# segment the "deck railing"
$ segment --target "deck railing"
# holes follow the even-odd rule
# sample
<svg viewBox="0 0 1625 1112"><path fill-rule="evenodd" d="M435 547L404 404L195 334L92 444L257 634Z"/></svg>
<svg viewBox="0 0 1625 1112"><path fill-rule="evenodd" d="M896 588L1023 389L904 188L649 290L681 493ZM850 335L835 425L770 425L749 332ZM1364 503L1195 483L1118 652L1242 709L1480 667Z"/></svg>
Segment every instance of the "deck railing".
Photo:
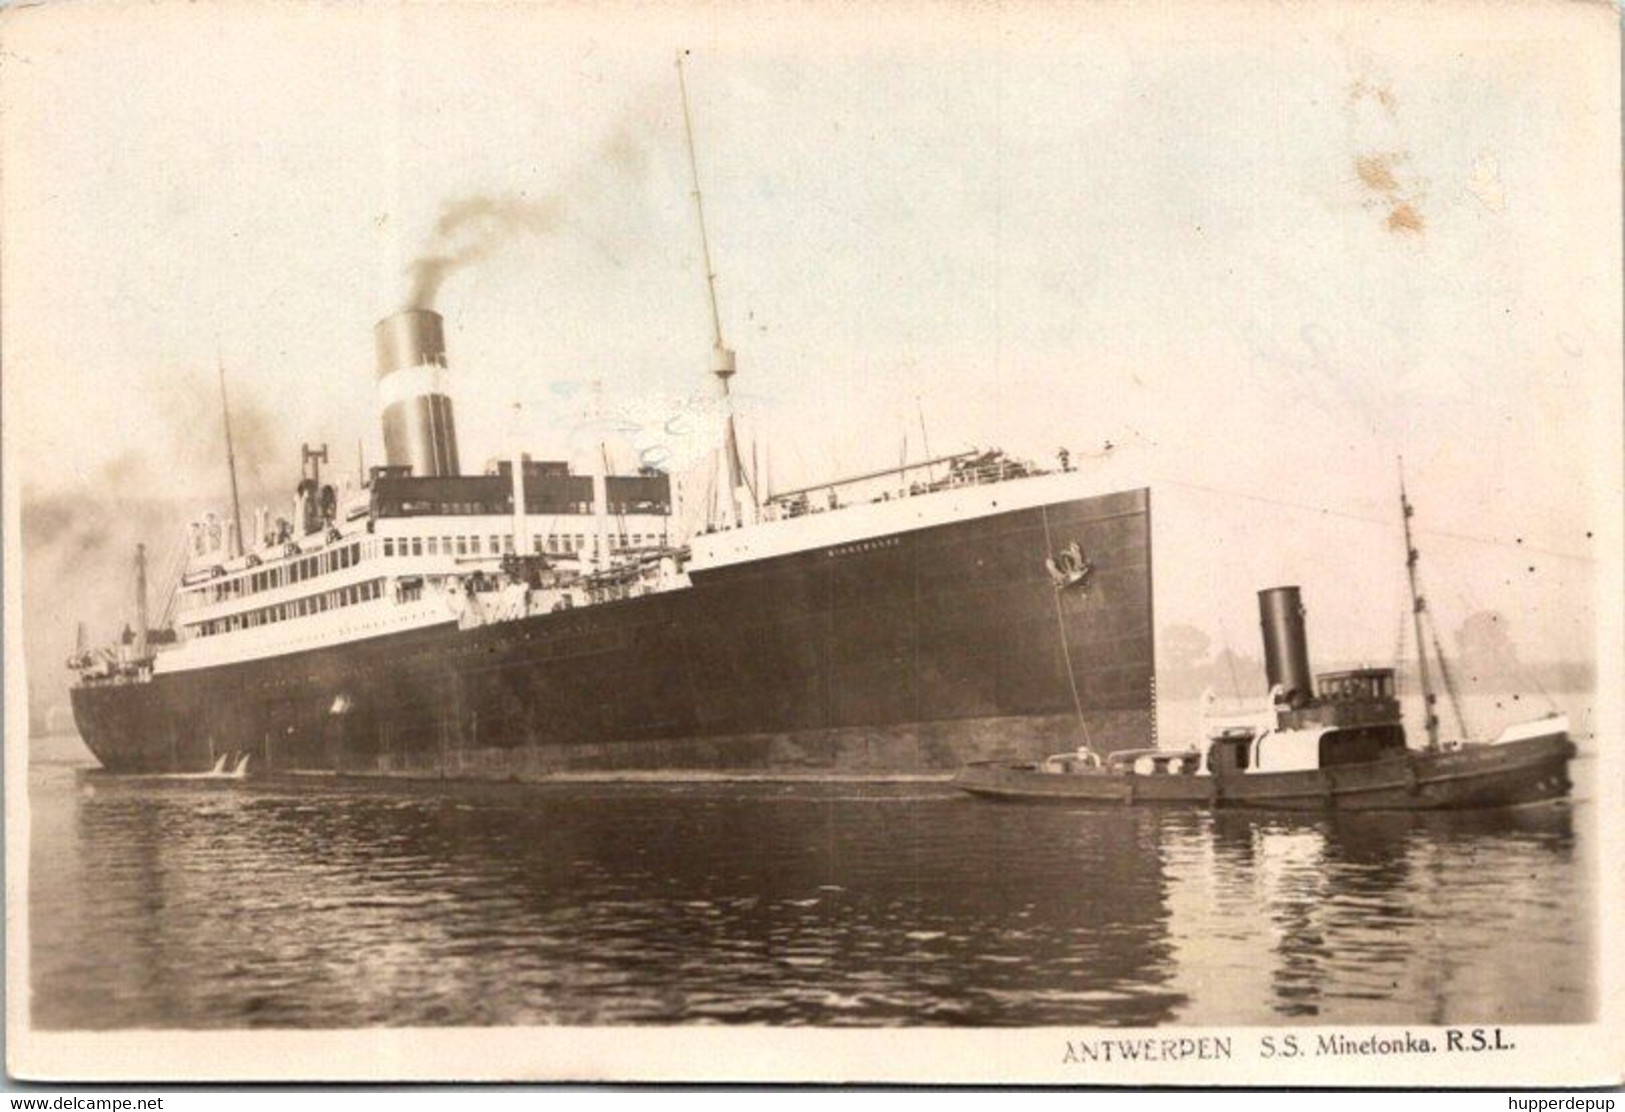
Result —
<svg viewBox="0 0 1625 1112"><path fill-rule="evenodd" d="M1028 463L1009 458L998 452L977 452L973 451L819 484L771 496L763 506L762 520L773 521L838 510L853 505L905 499L946 490L986 485L1048 473Z"/></svg>

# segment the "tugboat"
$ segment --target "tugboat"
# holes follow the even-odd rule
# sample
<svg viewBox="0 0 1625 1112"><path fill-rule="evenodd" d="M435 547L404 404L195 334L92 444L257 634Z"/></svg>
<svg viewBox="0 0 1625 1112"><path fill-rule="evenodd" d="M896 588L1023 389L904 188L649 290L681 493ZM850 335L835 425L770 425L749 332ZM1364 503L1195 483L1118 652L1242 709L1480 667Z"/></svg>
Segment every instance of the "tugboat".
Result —
<svg viewBox="0 0 1625 1112"><path fill-rule="evenodd" d="M1409 580L1425 712L1426 748L1408 748L1393 668L1361 668L1312 676L1300 590L1295 585L1271 588L1258 593L1269 700L1260 708L1220 714L1212 691L1205 695L1199 744L1183 750L1137 749L1114 752L1102 760L1088 745L1032 763L983 761L965 765L954 781L957 788L981 797L1015 801L1177 805L1310 811L1341 810L1454 810L1513 807L1562 799L1572 788L1567 768L1576 751L1565 716L1558 714L1510 726L1490 741L1442 740L1421 625L1426 606L1417 582L1418 553L1411 540L1410 521L1414 511L1401 485ZM1454 701L1454 689L1440 654L1440 670Z"/></svg>

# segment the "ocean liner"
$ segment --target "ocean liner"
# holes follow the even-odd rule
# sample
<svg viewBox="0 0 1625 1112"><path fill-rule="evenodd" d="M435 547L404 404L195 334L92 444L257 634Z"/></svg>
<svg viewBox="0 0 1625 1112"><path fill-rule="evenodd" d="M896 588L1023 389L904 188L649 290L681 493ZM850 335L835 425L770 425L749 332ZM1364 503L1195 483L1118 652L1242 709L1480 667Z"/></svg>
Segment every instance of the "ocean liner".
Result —
<svg viewBox="0 0 1625 1112"><path fill-rule="evenodd" d="M301 479L287 517L256 510L246 530L238 506L192 526L179 578L158 622L148 619L145 559L138 557L137 617L120 644L75 654L72 705L80 734L108 771L195 772L228 767L266 772L528 779L579 771L694 771L866 775L949 772L974 759L1029 758L1083 744L1103 753L1155 741L1150 490L1117 484L1066 457L1047 470L995 450L967 452L769 495L743 465L728 397L736 356L724 345L696 167L694 195L712 314L714 375L724 418L702 522L681 528L669 475L649 467L624 475L516 454L473 475L461 472L442 316L411 307L376 324L377 380L386 462L347 482L324 476L325 448L303 450Z"/></svg>

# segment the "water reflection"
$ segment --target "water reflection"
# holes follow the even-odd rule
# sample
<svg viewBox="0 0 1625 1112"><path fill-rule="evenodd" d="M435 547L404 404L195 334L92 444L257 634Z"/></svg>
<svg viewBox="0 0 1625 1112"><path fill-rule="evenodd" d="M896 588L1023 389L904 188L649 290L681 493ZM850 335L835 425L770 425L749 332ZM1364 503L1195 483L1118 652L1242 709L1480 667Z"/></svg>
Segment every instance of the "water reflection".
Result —
<svg viewBox="0 0 1625 1112"><path fill-rule="evenodd" d="M1191 815L1167 828L1164 849L1171 889L1176 966L1268 1008L1250 1019L1361 1023L1490 1021L1559 1022L1580 1020L1592 1013L1588 870L1578 858L1574 810L1565 806L1504 814L1440 815L1346 815L1306 818L1228 814ZM1186 988L1194 1003L1181 1017L1196 1022L1236 1022L1234 1001Z"/></svg>
<svg viewBox="0 0 1625 1112"><path fill-rule="evenodd" d="M122 780L61 766L40 766L34 771L34 1017L41 1027L678 1023L1048 1025L1215 1023L1582 1019L1589 1012L1585 885L1569 812L1550 812L1543 827L1350 818L1314 821L1152 810L997 807L926 787L569 785L548 787Z"/></svg>

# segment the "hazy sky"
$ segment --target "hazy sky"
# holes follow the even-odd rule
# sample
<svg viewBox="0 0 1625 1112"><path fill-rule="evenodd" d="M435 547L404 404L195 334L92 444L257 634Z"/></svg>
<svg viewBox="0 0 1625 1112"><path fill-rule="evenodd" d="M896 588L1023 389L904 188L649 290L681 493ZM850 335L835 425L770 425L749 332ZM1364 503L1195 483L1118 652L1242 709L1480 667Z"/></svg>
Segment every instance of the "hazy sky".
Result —
<svg viewBox="0 0 1625 1112"><path fill-rule="evenodd" d="M1393 461L1403 451L1424 527L1505 544L1423 535L1444 625L1484 606L1505 610L1526 656L1553 656L1589 639L1599 550L1618 554L1620 306L1615 18L1607 5L1157 5L1157 15L1115 5L560 7L159 3L113 11L91 4L8 12L3 26L5 431L28 496L223 496L213 365L224 358L241 411L247 485L291 492L300 440L328 441L339 465L353 470L357 436L381 459L373 390L372 322L407 296L405 271L448 206L478 196L512 199L551 213L442 287L465 470L508 448L520 399L524 438L541 457L590 449L581 414L592 404L647 426L615 448L671 448L682 462L709 444L660 431L685 398L703 395L710 337L672 57L685 46L726 336L739 353L745 427L771 449L777 484L885 465L920 449L920 414L936 452L991 443L1042 459L1112 441L1120 470L1387 520L1387 527L1174 486L1159 488L1158 621L1195 620L1256 652L1252 591L1282 580L1306 584L1318 654L1391 656L1401 593Z"/></svg>

